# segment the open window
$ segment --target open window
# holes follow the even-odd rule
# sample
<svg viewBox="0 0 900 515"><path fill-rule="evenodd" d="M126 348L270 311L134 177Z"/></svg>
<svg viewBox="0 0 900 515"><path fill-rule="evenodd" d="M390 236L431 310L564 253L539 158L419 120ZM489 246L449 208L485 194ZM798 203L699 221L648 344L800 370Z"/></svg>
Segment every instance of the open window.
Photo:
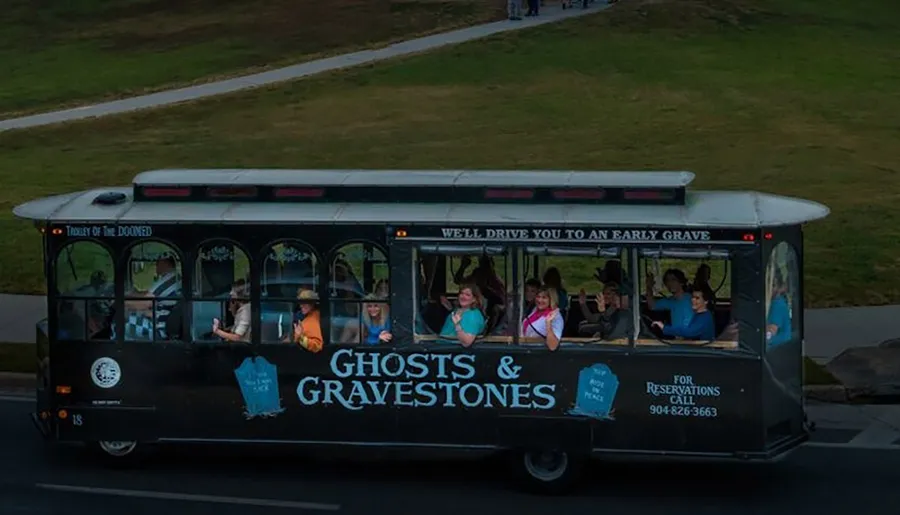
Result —
<svg viewBox="0 0 900 515"><path fill-rule="evenodd" d="M620 247L608 246L572 246L548 244L525 246L521 268L521 294L519 299L521 316L518 331L521 343L527 345L544 345L546 324L535 320L539 313L543 296L537 293L542 288L550 289L551 296L555 295L559 314L563 319L560 343L564 346L576 344L605 344L627 346L634 333L635 317L630 304L633 288L626 251Z"/></svg>
<svg viewBox="0 0 900 515"><path fill-rule="evenodd" d="M739 347L739 325L733 315L733 303L732 286L734 282L731 251L718 249L641 249L639 257L641 300L640 332L637 346L689 346L735 350Z"/></svg>
<svg viewBox="0 0 900 515"><path fill-rule="evenodd" d="M414 308L416 341L422 342L435 341L443 343L459 343L453 317L455 312L465 316L459 321L464 334L474 335L477 342L511 342L515 324L510 324L513 296L512 258L509 249L503 246L481 245L425 244L416 248L416 261L418 280L414 290L416 296Z"/></svg>
<svg viewBox="0 0 900 515"><path fill-rule="evenodd" d="M98 242L83 240L70 243L60 249L55 262L56 313L57 319L56 339L60 341L107 340L111 339L115 288L115 270L113 258L109 251Z"/></svg>

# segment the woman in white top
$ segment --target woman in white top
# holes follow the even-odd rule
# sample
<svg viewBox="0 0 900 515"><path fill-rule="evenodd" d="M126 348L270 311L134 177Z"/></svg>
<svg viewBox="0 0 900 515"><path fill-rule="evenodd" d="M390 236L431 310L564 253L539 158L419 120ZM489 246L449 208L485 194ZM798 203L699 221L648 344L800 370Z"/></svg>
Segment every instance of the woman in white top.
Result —
<svg viewBox="0 0 900 515"><path fill-rule="evenodd" d="M216 318L213 319L213 333L217 336L226 340L234 342L239 341L246 342L250 342L251 314L251 308L249 300L248 284L245 280L240 279L235 282L231 291L230 309L234 316L234 324L230 331L221 329L220 326L220 320Z"/></svg>
<svg viewBox="0 0 900 515"><path fill-rule="evenodd" d="M550 350L557 350L562 336L564 322L558 310L558 297L555 289L544 286L537 293L535 297L535 308L524 318L522 328L524 337L542 338Z"/></svg>

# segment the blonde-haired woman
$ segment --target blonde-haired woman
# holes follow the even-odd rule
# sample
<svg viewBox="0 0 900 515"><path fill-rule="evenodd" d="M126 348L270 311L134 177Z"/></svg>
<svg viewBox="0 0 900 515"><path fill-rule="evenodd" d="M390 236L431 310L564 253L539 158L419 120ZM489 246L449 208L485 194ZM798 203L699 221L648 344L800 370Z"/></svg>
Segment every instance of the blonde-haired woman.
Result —
<svg viewBox="0 0 900 515"><path fill-rule="evenodd" d="M535 298L535 308L523 319L522 330L523 336L529 338L542 338L550 350L556 350L559 346L562 335L564 323L558 308L558 296L555 289L544 286L539 289Z"/></svg>
<svg viewBox="0 0 900 515"><path fill-rule="evenodd" d="M360 330L362 333L362 342L366 345L377 345L382 342L386 343L391 341L389 309L387 305L377 301L380 297L376 294L370 294L365 297L367 302L363 304L362 322L360 326L348 325L341 336L341 343L360 343Z"/></svg>

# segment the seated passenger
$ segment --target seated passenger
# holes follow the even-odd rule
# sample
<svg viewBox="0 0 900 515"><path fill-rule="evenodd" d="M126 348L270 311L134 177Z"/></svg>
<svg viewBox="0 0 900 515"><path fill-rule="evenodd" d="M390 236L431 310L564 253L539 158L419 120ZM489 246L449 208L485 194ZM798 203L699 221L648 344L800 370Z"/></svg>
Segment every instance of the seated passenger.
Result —
<svg viewBox="0 0 900 515"><path fill-rule="evenodd" d="M558 308L558 298L555 290L547 287L542 287L538 292L535 298L535 308L524 318L522 326L522 333L524 337L533 338L542 338L550 350L556 350L559 346L562 335L564 323Z"/></svg>
<svg viewBox="0 0 900 515"><path fill-rule="evenodd" d="M182 294L182 280L177 271L177 263L174 257L167 255L163 255L156 262L157 279L147 292L139 292L135 290L126 294L130 296L146 297L151 300L126 300L124 304L126 312L125 340L151 340L154 332L157 338L164 339L168 338L167 327L167 320ZM151 301L160 298L169 298L166 300Z"/></svg>
<svg viewBox="0 0 900 515"><path fill-rule="evenodd" d="M782 344L788 342L791 338L792 334L790 305L785 294L787 289L784 285L783 277L780 272L776 270L774 277L774 282L771 293L772 297L767 315L766 326L766 338L768 347Z"/></svg>
<svg viewBox="0 0 900 515"><path fill-rule="evenodd" d="M658 300L654 298L653 290L654 278L652 274L648 274L646 280L646 292L648 308L652 311L670 311L671 326L678 327L685 327L689 325L694 316L691 297L687 292L687 279L683 272L677 269L669 269L664 273L663 280L668 290L672 293L672 297L665 297Z"/></svg>
<svg viewBox="0 0 900 515"><path fill-rule="evenodd" d="M483 303L478 287L473 284L461 286L458 295L458 308L454 310L448 315L440 332L440 341L447 342L459 342L465 347L470 347L484 330L486 321L481 309Z"/></svg>
<svg viewBox="0 0 900 515"><path fill-rule="evenodd" d="M660 329L665 336L673 336L691 340L710 341L715 340L715 324L713 314L708 310L709 300L705 291L696 291L690 296L693 314L690 322L685 326L680 326L668 324L664 324L658 321L654 321L652 325Z"/></svg>
<svg viewBox="0 0 900 515"><path fill-rule="evenodd" d="M633 294L633 290L631 280L622 268L620 259L608 259L602 268L596 268L594 277L602 284L605 285L612 283L618 286L618 290L623 298L622 300L623 304L628 304L628 298Z"/></svg>
<svg viewBox="0 0 900 515"><path fill-rule="evenodd" d="M299 306L299 310L296 315L297 320L293 323L293 336L292 341L310 352L316 353L322 350L323 346L323 339L321 330L320 313L317 307L318 295L310 290L300 289L297 296Z"/></svg>
<svg viewBox="0 0 900 515"><path fill-rule="evenodd" d="M365 299L371 301L364 305L364 309L362 317L362 322L360 326L352 325L348 325L341 336L341 343L359 343L361 330L362 334L362 343L366 345L377 345L382 342L389 342L392 338L390 331L390 319L387 305L375 302L377 295L368 295Z"/></svg>
<svg viewBox="0 0 900 515"><path fill-rule="evenodd" d="M535 308L535 298L541 287L541 282L535 278L532 278L525 281L524 286L524 294L523 313L529 313Z"/></svg>
<svg viewBox="0 0 900 515"><path fill-rule="evenodd" d="M567 291L563 288L562 279L559 270L555 267L549 267L545 272L543 276L543 285L548 288L552 289L556 292L558 301L558 309L564 314L566 313L569 307L569 300Z"/></svg>
<svg viewBox="0 0 900 515"><path fill-rule="evenodd" d="M213 334L228 341L234 342L239 341L250 342L251 326L251 306L249 300L245 300L249 297L249 285L245 280L241 279L234 282L232 289L230 293L229 310L232 314L234 318L234 325L228 330L224 330L220 328L220 321L217 317L213 319L212 330Z"/></svg>
<svg viewBox="0 0 900 515"><path fill-rule="evenodd" d="M716 302L715 293L709 284L709 281L711 277L711 269L709 265L704 263L698 266L692 285L692 291L699 290L706 290L711 306L715 306Z"/></svg>
<svg viewBox="0 0 900 515"><path fill-rule="evenodd" d="M475 284L483 294L484 302L482 307L486 312L491 313L502 310L506 302L506 293L504 284L495 271L493 261L490 256L480 256L478 265L468 277L461 276L471 263L471 259L468 255L461 259L460 267L454 275L454 283L459 284Z"/></svg>
<svg viewBox="0 0 900 515"><path fill-rule="evenodd" d="M623 307L622 296L619 292L616 284L610 282L604 289L602 295L597 295L596 300L599 313L591 313L586 305L586 294L582 289L579 296L579 302L584 319L579 325L579 334L592 336L605 340L628 339L633 333L634 323L632 310Z"/></svg>

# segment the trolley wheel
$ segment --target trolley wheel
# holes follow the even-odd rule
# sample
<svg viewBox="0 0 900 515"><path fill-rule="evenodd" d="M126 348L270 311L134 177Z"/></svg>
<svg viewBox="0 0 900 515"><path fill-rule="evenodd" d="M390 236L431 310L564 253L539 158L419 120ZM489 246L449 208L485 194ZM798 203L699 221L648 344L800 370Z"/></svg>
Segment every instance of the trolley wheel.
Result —
<svg viewBox="0 0 900 515"><path fill-rule="evenodd" d="M560 450L534 450L515 450L509 454L510 463L513 472L525 488L530 492L545 495L558 495L564 493L572 488L579 477L587 458L583 456Z"/></svg>
<svg viewBox="0 0 900 515"><path fill-rule="evenodd" d="M135 441L99 441L97 442L87 442L88 448L91 453L105 464L113 466L129 466L137 464L145 455L145 445Z"/></svg>

